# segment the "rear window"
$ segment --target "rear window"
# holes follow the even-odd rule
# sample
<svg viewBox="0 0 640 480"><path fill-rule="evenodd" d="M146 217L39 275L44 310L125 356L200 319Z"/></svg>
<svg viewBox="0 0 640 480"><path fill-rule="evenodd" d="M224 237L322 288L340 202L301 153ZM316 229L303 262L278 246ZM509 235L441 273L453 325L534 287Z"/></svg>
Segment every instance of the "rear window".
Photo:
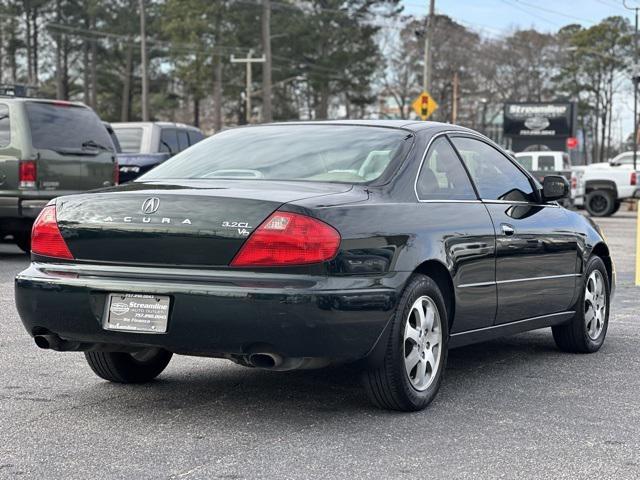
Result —
<svg viewBox="0 0 640 480"><path fill-rule="evenodd" d="M525 169L528 171L531 171L533 166L533 157L530 155L523 155L521 156L519 155L515 157L516 161Z"/></svg>
<svg viewBox="0 0 640 480"><path fill-rule="evenodd" d="M543 171L551 171L555 170L555 156L542 155L538 157L538 170Z"/></svg>
<svg viewBox="0 0 640 480"><path fill-rule="evenodd" d="M370 182L381 176L388 166L404 157L411 146L413 135L404 130L378 127L335 125L278 125L240 128L226 131L213 136L171 159L140 178L146 180L191 178L206 179L222 179L295 180L322 182L362 183Z"/></svg>
<svg viewBox="0 0 640 480"><path fill-rule="evenodd" d="M130 127L124 128L119 127L114 129L116 135L119 141L121 149L123 153L140 153L143 134L143 128L134 128Z"/></svg>
<svg viewBox="0 0 640 480"><path fill-rule="evenodd" d="M104 148L113 151L113 146L107 130L94 112L88 108L64 104L27 102L25 106L30 127L33 147L39 149L46 149L58 151L84 151Z"/></svg>

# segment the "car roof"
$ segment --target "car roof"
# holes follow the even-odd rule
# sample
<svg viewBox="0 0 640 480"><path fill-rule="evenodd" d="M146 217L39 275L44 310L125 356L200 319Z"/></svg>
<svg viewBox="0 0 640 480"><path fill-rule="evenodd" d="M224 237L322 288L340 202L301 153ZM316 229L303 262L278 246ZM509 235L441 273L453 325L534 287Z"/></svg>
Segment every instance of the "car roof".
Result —
<svg viewBox="0 0 640 480"><path fill-rule="evenodd" d="M4 96L0 95L0 101L3 102L24 103L28 102L37 103L44 103L62 105L66 105L80 107L89 108L85 103L79 102L63 100L50 99L29 97L22 97Z"/></svg>
<svg viewBox="0 0 640 480"><path fill-rule="evenodd" d="M111 124L114 128L121 127L125 128L136 127L147 127L154 126L165 127L182 128L191 130L200 131L200 129L194 126L182 123L157 121L155 122L114 122Z"/></svg>
<svg viewBox="0 0 640 480"><path fill-rule="evenodd" d="M474 132L467 128L451 124L439 122L412 120L310 120L308 121L274 122L274 123L250 125L250 127L263 126L268 125L272 126L279 125L343 125L358 126L381 127L402 129L414 132L429 130L454 130L464 132Z"/></svg>

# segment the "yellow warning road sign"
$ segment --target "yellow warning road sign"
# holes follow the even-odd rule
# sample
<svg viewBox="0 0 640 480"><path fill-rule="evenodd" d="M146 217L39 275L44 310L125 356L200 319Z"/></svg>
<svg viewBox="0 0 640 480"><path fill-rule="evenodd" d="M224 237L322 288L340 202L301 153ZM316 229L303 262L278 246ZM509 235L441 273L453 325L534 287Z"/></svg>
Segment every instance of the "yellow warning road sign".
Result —
<svg viewBox="0 0 640 480"><path fill-rule="evenodd" d="M417 115L423 120L427 120L438 107L437 103L431 96L428 92L424 91L419 95L413 103L412 106Z"/></svg>

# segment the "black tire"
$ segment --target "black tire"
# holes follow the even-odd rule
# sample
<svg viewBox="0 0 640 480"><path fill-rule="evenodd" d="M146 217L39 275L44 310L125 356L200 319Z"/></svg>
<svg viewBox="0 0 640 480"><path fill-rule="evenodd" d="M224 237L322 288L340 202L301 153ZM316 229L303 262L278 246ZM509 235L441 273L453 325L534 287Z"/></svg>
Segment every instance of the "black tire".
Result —
<svg viewBox="0 0 640 480"><path fill-rule="evenodd" d="M610 288L608 275L604 263L600 257L592 256L588 262L586 267L582 285L582 292L576 306L576 315L569 323L552 327L553 338L560 349L567 352L576 353L593 353L599 350L604 342L607 333L610 307ZM604 297L599 304L605 304L605 312L602 316L602 325L600 333L594 339L590 335L586 319L589 311L590 302L586 298L588 281L594 271L598 271L604 280L603 290Z"/></svg>
<svg viewBox="0 0 640 480"><path fill-rule="evenodd" d="M151 381L161 373L169 363L173 354L165 350L157 349L149 349L139 354L132 354L120 352L85 352L85 357L89 365L96 375L111 382L120 383L143 383Z"/></svg>
<svg viewBox="0 0 640 480"><path fill-rule="evenodd" d="M31 232L21 232L19 233L14 233L13 236L14 242L22 251L26 253L30 253L31 249Z"/></svg>
<svg viewBox="0 0 640 480"><path fill-rule="evenodd" d="M586 199L585 208L591 216L598 217L606 217L612 215L615 210L616 200L614 196L614 192L607 190L595 190L587 195Z"/></svg>
<svg viewBox="0 0 640 480"><path fill-rule="evenodd" d="M442 293L434 280L424 275L413 275L405 288L393 317L390 329L390 335L382 364L374 368L370 367L363 374L364 385L371 402L380 408L392 410L407 411L416 411L426 408L435 397L441 385L446 364L448 351L448 316ZM432 301L440 320L441 343L433 358L440 357L435 363L436 367L431 379L424 390L417 389L412 383L410 375L405 369L405 328L414 303L422 297L428 297ZM417 344L413 345L418 348Z"/></svg>
<svg viewBox="0 0 640 480"><path fill-rule="evenodd" d="M622 202L620 201L616 201L614 207L614 208L611 214L612 215L618 212L621 206Z"/></svg>

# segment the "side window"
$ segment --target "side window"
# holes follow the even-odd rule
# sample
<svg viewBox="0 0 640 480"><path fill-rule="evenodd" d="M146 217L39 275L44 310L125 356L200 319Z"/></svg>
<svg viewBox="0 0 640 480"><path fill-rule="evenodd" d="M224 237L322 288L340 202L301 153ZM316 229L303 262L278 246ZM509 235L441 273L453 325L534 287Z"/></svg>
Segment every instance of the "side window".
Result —
<svg viewBox="0 0 640 480"><path fill-rule="evenodd" d="M179 151L181 151L189 147L189 143L188 136L186 131L181 129L177 131L178 139Z"/></svg>
<svg viewBox="0 0 640 480"><path fill-rule="evenodd" d="M517 162L524 168L529 171L532 171L533 167L533 157L530 155L519 155L515 157Z"/></svg>
<svg viewBox="0 0 640 480"><path fill-rule="evenodd" d="M10 115L8 106L4 104L0 104L0 147L5 147L9 145L11 140L10 119Z"/></svg>
<svg viewBox="0 0 640 480"><path fill-rule="evenodd" d="M417 183L417 192L419 200L476 200L477 198L467 174L456 153L446 138L440 136L432 144L420 171Z"/></svg>
<svg viewBox="0 0 640 480"><path fill-rule="evenodd" d="M537 197L527 176L520 171L507 157L491 146L479 140L463 137L453 137L452 141L460 153L479 191L481 198L485 200L499 200L533 202L537 201Z"/></svg>
<svg viewBox="0 0 640 480"><path fill-rule="evenodd" d="M164 152L172 154L176 154L180 151L176 131L175 129L164 129L164 127L161 131L160 152Z"/></svg>
<svg viewBox="0 0 640 480"><path fill-rule="evenodd" d="M189 130L188 132L189 140L189 144L192 145L196 144L204 138L203 134L201 132L194 130Z"/></svg>

